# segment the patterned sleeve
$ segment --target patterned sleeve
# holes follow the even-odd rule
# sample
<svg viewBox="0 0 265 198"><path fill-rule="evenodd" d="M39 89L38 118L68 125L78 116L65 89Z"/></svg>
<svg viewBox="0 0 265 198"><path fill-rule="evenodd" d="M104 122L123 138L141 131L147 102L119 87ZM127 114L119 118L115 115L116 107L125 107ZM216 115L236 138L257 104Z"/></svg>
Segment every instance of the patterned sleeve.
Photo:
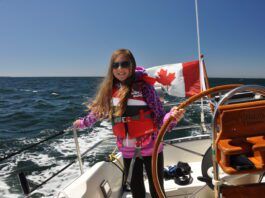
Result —
<svg viewBox="0 0 265 198"><path fill-rule="evenodd" d="M81 124L80 128L84 128L93 126L99 119L93 112L90 112L88 115L81 119Z"/></svg>
<svg viewBox="0 0 265 198"><path fill-rule="evenodd" d="M159 98L153 86L146 83L143 83L143 96L145 99L150 109L153 111L154 115L154 120L158 127L160 128L170 116L171 113L170 112L166 113L163 107L162 103ZM169 127L168 129L170 130L177 124L176 122L172 122Z"/></svg>
<svg viewBox="0 0 265 198"><path fill-rule="evenodd" d="M161 127L163 123L163 119L166 114L166 113L159 98L159 97L156 92L153 86L146 83L143 83L143 96L145 99L150 109L153 111L154 115L154 120L158 127Z"/></svg>

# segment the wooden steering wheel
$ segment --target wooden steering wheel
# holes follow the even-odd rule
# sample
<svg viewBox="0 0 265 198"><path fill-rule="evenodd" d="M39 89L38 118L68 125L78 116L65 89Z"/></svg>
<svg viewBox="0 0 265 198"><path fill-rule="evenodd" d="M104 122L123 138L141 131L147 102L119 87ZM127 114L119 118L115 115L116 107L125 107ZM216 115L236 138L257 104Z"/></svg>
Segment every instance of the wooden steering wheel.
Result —
<svg viewBox="0 0 265 198"><path fill-rule="evenodd" d="M165 198L165 196L161 188L161 186L159 182L157 171L157 167L158 149L160 144L166 132L168 127L170 124L174 119L174 117L170 116L170 118L164 123L159 131L153 150L152 157L152 176L154 185L159 198ZM233 89L242 85L243 84L229 84L231 85L226 85L218 86L208 89L198 94L191 97L179 105L178 108L179 109L185 108L192 103L205 96L222 91L227 90Z"/></svg>

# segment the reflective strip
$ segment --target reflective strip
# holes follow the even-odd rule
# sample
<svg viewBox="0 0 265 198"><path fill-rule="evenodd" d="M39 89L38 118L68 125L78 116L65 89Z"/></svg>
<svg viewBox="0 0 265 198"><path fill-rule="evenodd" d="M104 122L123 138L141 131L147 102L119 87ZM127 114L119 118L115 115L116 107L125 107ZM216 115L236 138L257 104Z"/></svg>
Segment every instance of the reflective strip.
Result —
<svg viewBox="0 0 265 198"><path fill-rule="evenodd" d="M128 138L130 137L125 137L127 138L122 140L122 145L128 147L135 147L136 143L136 138L130 139Z"/></svg>
<svg viewBox="0 0 265 198"><path fill-rule="evenodd" d="M145 101L141 100L132 99L128 99L127 104L127 106L146 106L147 104ZM117 98L113 97L112 100L114 106L117 106L120 100L118 99L120 98Z"/></svg>

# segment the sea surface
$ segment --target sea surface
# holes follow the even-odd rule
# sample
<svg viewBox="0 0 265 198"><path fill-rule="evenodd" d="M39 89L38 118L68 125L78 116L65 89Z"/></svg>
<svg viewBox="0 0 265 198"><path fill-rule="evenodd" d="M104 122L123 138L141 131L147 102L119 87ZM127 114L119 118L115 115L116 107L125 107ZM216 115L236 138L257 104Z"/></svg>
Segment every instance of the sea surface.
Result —
<svg viewBox="0 0 265 198"><path fill-rule="evenodd" d="M0 77L0 159L8 155L40 141L51 136L61 132L62 134L7 159L0 161L0 198L7 198L24 197L19 182L17 174L23 172L29 181L30 188L33 189L76 158L75 146L73 138L72 123L78 118L86 115L87 111L86 103L91 102L102 79L101 77L21 77ZM84 168L86 170L97 162L106 159L107 155L112 152L115 146L110 123L106 121L103 121L98 123L92 128L78 132L80 148L82 153L102 140L105 140L95 148L88 152L84 160ZM80 174L78 164L76 162L67 169L43 185L33 192L31 197L53 197L61 189ZM235 83L265 85L265 79L239 79L217 78L209 78L211 87L219 85ZM199 124L200 120L200 104L193 104L187 111L186 115L179 125L184 126ZM165 138L173 138L199 132L199 128L190 130L185 129L176 133L171 133ZM171 103L177 103L184 99L166 96L166 100ZM206 120L209 124L211 120L211 116L209 108L205 106Z"/></svg>

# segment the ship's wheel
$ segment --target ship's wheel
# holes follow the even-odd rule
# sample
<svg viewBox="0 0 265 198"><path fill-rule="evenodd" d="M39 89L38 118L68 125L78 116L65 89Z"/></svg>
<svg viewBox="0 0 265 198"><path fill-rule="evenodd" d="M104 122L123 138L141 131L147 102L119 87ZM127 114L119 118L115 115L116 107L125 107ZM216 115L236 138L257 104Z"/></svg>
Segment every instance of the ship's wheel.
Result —
<svg viewBox="0 0 265 198"><path fill-rule="evenodd" d="M159 198L164 198L165 196L162 190L158 179L157 168L158 149L161 142L166 132L168 127L170 124L174 119L174 117L170 117L162 126L159 132L153 149L152 160L152 175L155 188ZM230 85L224 85L211 88L204 91L198 94L191 97L185 101L181 103L178 107L180 109L185 108L191 104L192 103L206 96L208 96L212 94L224 91L233 89L242 85L238 84L232 84Z"/></svg>

